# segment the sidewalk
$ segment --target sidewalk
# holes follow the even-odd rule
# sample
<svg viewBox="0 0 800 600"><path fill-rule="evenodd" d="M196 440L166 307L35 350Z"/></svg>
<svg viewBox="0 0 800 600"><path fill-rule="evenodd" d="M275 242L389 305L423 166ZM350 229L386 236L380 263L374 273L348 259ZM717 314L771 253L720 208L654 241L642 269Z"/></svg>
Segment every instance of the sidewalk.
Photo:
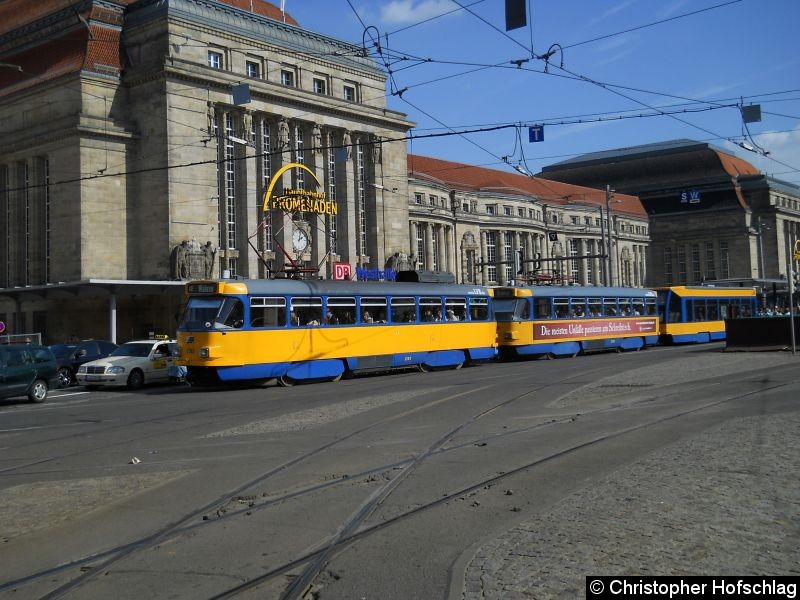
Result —
<svg viewBox="0 0 800 600"><path fill-rule="evenodd" d="M498 600L566 598L585 598L585 575L800 575L800 443L800 413L762 417L749 417L726 423L702 435L659 450L598 484L578 491L549 512L529 519L479 549L465 571L464 600ZM693 365L700 371L718 368L722 363L714 354ZM789 362L797 357L752 355L750 361Z"/></svg>

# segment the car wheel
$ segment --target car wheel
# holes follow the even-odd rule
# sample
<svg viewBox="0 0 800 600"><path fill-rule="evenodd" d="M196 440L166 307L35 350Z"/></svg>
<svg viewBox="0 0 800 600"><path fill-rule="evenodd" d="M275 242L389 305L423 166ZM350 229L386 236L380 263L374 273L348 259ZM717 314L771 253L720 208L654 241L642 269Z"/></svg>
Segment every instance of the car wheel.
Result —
<svg viewBox="0 0 800 600"><path fill-rule="evenodd" d="M128 378L127 383L127 388L130 390L137 390L144 386L144 376L142 372L138 369L131 372Z"/></svg>
<svg viewBox="0 0 800 600"><path fill-rule="evenodd" d="M58 371L59 386L63 388L68 387L73 383L74 379L71 371L69 367L61 367Z"/></svg>
<svg viewBox="0 0 800 600"><path fill-rule="evenodd" d="M40 379L36 379L29 389L27 394L30 401L34 403L40 403L44 402L48 394L48 385L46 381Z"/></svg>

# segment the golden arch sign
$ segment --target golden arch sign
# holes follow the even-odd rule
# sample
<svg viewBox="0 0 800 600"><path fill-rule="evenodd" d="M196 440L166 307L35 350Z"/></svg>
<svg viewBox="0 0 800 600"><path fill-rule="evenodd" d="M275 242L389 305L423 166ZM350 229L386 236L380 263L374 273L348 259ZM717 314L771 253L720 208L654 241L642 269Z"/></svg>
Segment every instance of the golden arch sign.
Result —
<svg viewBox="0 0 800 600"><path fill-rule="evenodd" d="M319 187L323 186L312 170L302 163L290 163L280 168L273 176L264 195L262 210L278 209L288 212L308 212L323 215L330 215L334 216L338 214L338 206L334 201L326 200L326 192L313 192L302 189L283 188L283 194L273 196L274 187L284 173L291 169L300 169L309 173Z"/></svg>

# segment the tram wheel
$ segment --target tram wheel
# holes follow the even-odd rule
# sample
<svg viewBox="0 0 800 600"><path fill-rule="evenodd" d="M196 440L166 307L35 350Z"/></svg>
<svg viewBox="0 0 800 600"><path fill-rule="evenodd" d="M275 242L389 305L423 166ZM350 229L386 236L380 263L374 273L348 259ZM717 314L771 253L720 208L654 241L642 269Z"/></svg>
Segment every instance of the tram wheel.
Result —
<svg viewBox="0 0 800 600"><path fill-rule="evenodd" d="M297 381L285 375L282 375L277 378L278 385L281 387L291 387L295 385L296 382Z"/></svg>
<svg viewBox="0 0 800 600"><path fill-rule="evenodd" d="M432 370L429 366L421 362L418 366L419 371L424 373L428 373Z"/></svg>
<svg viewBox="0 0 800 600"><path fill-rule="evenodd" d="M343 376L344 373L341 373L328 379L327 380L327 381L332 382L337 382L341 380Z"/></svg>

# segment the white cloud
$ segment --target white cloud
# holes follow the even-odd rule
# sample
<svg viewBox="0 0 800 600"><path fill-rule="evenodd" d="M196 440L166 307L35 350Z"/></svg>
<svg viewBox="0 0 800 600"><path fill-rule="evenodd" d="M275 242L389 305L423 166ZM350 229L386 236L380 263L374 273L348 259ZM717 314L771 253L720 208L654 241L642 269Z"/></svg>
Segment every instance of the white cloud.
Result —
<svg viewBox="0 0 800 600"><path fill-rule="evenodd" d="M423 0L419 3L414 0L393 0L381 8L381 21L388 24L397 25L403 25L416 23L428 19L439 16L459 8L458 5L450 0Z"/></svg>
<svg viewBox="0 0 800 600"><path fill-rule="evenodd" d="M626 9L630 6L635 3L635 0L626 0L611 7L596 17L588 21L586 25L590 28L599 23L605 20Z"/></svg>

